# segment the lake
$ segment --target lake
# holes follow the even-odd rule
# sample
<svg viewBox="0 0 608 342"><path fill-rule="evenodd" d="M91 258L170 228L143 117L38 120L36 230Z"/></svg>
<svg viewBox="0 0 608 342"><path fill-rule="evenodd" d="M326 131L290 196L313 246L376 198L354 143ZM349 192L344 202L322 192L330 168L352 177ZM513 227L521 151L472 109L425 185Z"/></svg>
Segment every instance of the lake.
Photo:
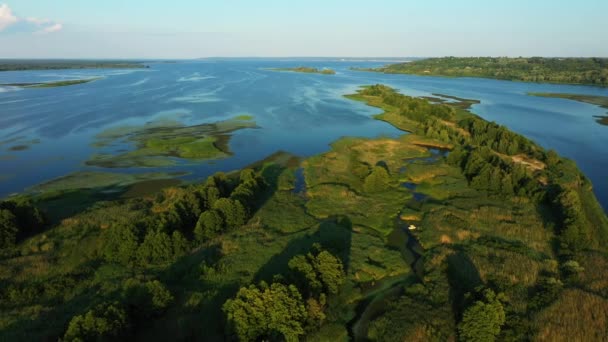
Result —
<svg viewBox="0 0 608 342"><path fill-rule="evenodd" d="M604 115L606 110L593 105L562 99L527 96L528 92L571 93L608 96L608 89L595 87L514 82L472 78L449 78L403 75L391 75L352 71L350 67L373 67L385 64L381 61L365 61L326 59L229 59L217 60L180 61L173 63L149 63L150 69L110 70L61 70L0 72L0 83L40 82L97 77L103 77L91 83L55 88L28 89L0 86L0 197L26 190L32 186L78 171L97 171L127 173L160 172L189 172L183 179L196 180L218 171L234 170L264 158L279 150L306 157L328 150L330 143L343 136L375 137L380 136L397 136L403 133L390 125L372 118L380 110L343 98L344 94L352 93L361 85L380 83L395 87L402 93L414 96L426 96L437 93L480 100L471 110L485 119L499 123L573 160L593 182L596 194L604 209L608 208L608 127L595 122L594 115ZM216 122L245 114L252 115L258 127L235 131L228 145L235 155L224 159L152 168L107 168L87 166L83 163L100 150L93 144L97 134L110 128L139 125L161 119L173 119L187 125ZM336 76L272 71L267 68L283 68L296 66L327 67L336 70Z"/></svg>

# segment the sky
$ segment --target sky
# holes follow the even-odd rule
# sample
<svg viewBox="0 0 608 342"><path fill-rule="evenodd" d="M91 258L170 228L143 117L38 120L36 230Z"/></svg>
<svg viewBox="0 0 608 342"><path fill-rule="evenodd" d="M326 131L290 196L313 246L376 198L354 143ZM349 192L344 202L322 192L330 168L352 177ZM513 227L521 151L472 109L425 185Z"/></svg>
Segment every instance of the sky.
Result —
<svg viewBox="0 0 608 342"><path fill-rule="evenodd" d="M0 0L0 58L157 58L246 57L344 56L361 57L498 56L587 56L608 57L608 0L512 0L508 1L468 0L365 0L173 0Z"/></svg>

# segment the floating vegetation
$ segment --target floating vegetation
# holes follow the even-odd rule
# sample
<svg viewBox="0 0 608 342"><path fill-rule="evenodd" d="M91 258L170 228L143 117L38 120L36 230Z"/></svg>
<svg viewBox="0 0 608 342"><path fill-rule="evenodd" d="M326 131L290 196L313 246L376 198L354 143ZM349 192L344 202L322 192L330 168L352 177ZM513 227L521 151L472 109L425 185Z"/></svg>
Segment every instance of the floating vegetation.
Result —
<svg viewBox="0 0 608 342"><path fill-rule="evenodd" d="M15 152L20 151L28 150L32 145L39 144L40 140L38 139L24 140L24 137L19 137L1 142L0 141L0 146L7 144L15 144L10 147L6 150Z"/></svg>
<svg viewBox="0 0 608 342"><path fill-rule="evenodd" d="M229 144L232 132L246 128L255 128L256 124L250 115L241 115L225 121L186 126L176 121L163 119L151 122L143 126L132 126L114 127L99 134L93 147L121 146L125 144L135 145L136 149L118 154L100 153L94 154L86 163L86 165L110 168L149 167L161 167L175 165L180 159L201 161L225 158L231 155Z"/></svg>

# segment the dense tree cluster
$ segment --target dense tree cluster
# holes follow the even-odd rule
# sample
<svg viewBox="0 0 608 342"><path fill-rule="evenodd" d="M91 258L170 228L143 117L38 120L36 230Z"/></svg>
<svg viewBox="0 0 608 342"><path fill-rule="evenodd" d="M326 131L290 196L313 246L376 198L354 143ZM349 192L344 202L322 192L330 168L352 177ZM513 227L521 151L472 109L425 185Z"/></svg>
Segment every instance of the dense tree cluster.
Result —
<svg viewBox="0 0 608 342"><path fill-rule="evenodd" d="M293 257L288 264L290 271L287 277L292 283L275 282L270 285L262 281L259 286L251 285L240 289L234 299L230 299L224 304L223 309L227 316L228 328L240 341L267 340L276 340L297 341L299 336L304 335L307 330L318 328L326 318L324 310L328 296L337 294L345 279L344 267L340 259L318 245L314 245L311 252Z"/></svg>
<svg viewBox="0 0 608 342"><path fill-rule="evenodd" d="M497 152L508 155L525 154L534 154L539 150L534 143L522 136L512 132L505 127L492 122L485 121L476 117L471 117L458 122L459 126L469 132L471 137L471 143L478 146L486 146Z"/></svg>
<svg viewBox="0 0 608 342"><path fill-rule="evenodd" d="M102 303L83 314L74 316L70 322L64 336L64 341L92 341L124 339L129 335L130 329L150 318L162 314L173 301L173 296L160 281L154 280L143 283L134 279L130 279L125 282L121 302L115 301Z"/></svg>
<svg viewBox="0 0 608 342"><path fill-rule="evenodd" d="M246 223L264 186L264 182L253 170L244 169L237 180L228 179L222 172L212 176L202 186L191 186L181 191L170 190L156 200L151 215L141 222L113 225L104 232L106 242L103 253L106 260L132 267L152 265L167 264L186 254L192 247L194 243L202 243L226 231L238 228Z"/></svg>
<svg viewBox="0 0 608 342"><path fill-rule="evenodd" d="M110 302L101 304L81 315L75 316L70 322L64 337L64 341L89 341L110 340L120 338L125 333L129 326L127 313L118 302Z"/></svg>
<svg viewBox="0 0 608 342"><path fill-rule="evenodd" d="M260 339L275 340L297 341L299 336L304 335L304 323L307 317L307 312L301 295L295 285L286 285L279 283L267 284L263 282L258 286L252 285L240 289L234 299L230 299L223 305L230 327L241 341L252 341Z"/></svg>
<svg viewBox="0 0 608 342"><path fill-rule="evenodd" d="M529 58L485 57L445 57L443 58L432 58L409 62L390 65L376 70L388 73L398 73L466 77L479 77L534 82L581 84L608 86L608 58L551 58L533 57Z"/></svg>
<svg viewBox="0 0 608 342"><path fill-rule="evenodd" d="M501 330L501 326L504 324L506 319L503 305L500 300L501 297L496 295L491 289L487 289L482 292L482 298L476 301L464 311L463 316L458 328L460 340L465 341L480 342L495 341Z"/></svg>

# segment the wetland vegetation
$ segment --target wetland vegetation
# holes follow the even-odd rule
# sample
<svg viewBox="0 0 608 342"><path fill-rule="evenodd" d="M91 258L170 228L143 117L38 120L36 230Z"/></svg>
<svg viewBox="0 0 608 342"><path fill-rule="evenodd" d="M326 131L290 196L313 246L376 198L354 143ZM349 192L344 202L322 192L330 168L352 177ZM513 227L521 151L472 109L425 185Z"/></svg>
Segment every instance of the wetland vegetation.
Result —
<svg viewBox="0 0 608 342"><path fill-rule="evenodd" d="M591 182L569 161L502 126L484 120L466 110L475 101L436 94L438 100L408 97L384 85L367 86L347 97L383 109L376 117L408 133L398 138L367 138L345 137L333 143L329 151L300 161L294 156L281 152L240 171L214 174L203 181L165 188L157 193L125 198L106 197L80 206L68 213L56 211L70 202L54 203L67 197L22 196L0 202L0 284L0 340L80 339L223 340L395 341L412 340L578 340L605 339L608 310L608 220L591 191ZM108 148L125 143L137 146L105 166L132 166L128 161L161 157L216 158L226 153L219 138L237 129L256 126L250 119L189 126L178 123L152 123L143 127L121 127L99 134L97 146Z"/></svg>
<svg viewBox="0 0 608 342"><path fill-rule="evenodd" d="M241 115L225 121L187 126L179 122L163 120L152 121L143 126L124 126L110 128L98 134L94 146L98 148L117 148L122 151L125 145L134 145L135 149L125 152L112 153L104 152L95 154L87 161L86 165L109 168L154 167L174 165L180 160L208 160L225 158L231 154L228 145L231 133L241 129L257 127L252 117L248 115Z"/></svg>
<svg viewBox="0 0 608 342"><path fill-rule="evenodd" d="M608 58L556 58L534 57L525 58L489 57L443 57L441 58L430 58L403 63L393 64L378 68L370 69L357 69L359 70L420 75L459 77L478 77L517 81L576 84L608 86Z"/></svg>

